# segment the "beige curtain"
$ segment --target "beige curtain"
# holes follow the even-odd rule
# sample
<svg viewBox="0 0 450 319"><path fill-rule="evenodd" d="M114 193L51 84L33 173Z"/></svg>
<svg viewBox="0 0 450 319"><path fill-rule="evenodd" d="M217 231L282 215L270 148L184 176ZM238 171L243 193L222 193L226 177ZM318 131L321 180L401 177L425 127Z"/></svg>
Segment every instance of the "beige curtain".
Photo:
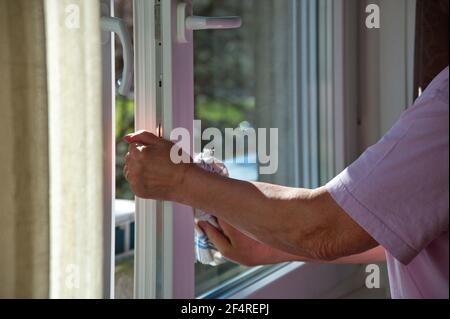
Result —
<svg viewBox="0 0 450 319"><path fill-rule="evenodd" d="M50 229L51 257L50 296L68 298L89 298L102 297L103 234L102 195L102 135L101 78L100 7L99 1L85 0L45 0L47 57L49 104L50 178Z"/></svg>
<svg viewBox="0 0 450 319"><path fill-rule="evenodd" d="M0 174L1 178L0 205L0 297L51 298L103 298L103 273L102 136L100 32L99 27L99 1L32 0L0 0L0 133L2 137L0 144Z"/></svg>
<svg viewBox="0 0 450 319"><path fill-rule="evenodd" d="M49 228L48 128L48 115L46 87L45 38L43 1L9 0L0 0L0 164L0 297L47 297L49 288Z"/></svg>

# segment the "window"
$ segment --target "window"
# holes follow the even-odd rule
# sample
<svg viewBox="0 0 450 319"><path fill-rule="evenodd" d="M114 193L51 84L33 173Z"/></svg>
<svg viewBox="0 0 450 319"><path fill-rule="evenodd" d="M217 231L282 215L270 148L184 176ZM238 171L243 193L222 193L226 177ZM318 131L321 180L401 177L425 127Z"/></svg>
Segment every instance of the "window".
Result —
<svg viewBox="0 0 450 319"><path fill-rule="evenodd" d="M116 15L120 15L134 32L135 62L135 84L132 96L116 98L116 139L135 129L145 129L155 132L158 126L163 128L164 137L168 138L172 128L184 127L197 134L210 127L247 130L251 128L278 128L278 171L271 175L259 174L260 163L254 162L255 150L248 150L242 155L244 164L236 163L236 155L224 159L233 178L264 181L291 186L316 187L334 175L343 165L345 133L342 127L342 88L335 85L343 74L335 71L342 66L342 49L333 38L340 36L342 20L336 19L342 15L342 2L325 0L262 0L228 1L194 0L193 14L201 16L217 16L240 15L244 23L241 29L223 30L186 31L187 44L177 38L181 21L177 13L177 6L184 1L134 0L134 10L129 1L116 0ZM280 278L287 272L291 273L301 265L282 265L250 269L229 263L216 268L193 263L193 209L176 204L137 199L133 205L133 197L121 174L126 146L118 141L116 146L117 210L123 212L116 217L116 254L121 253L116 262L116 298L130 298L132 290L136 298L222 297L239 290L251 282L261 282L271 272L271 278ZM116 47L116 73L120 76L121 62L120 47ZM203 121L199 131L193 127L193 119Z"/></svg>
<svg viewBox="0 0 450 319"><path fill-rule="evenodd" d="M333 129L333 113L330 96L332 90L326 91L331 64L329 52L331 45L330 25L331 19L330 3L325 1L260 0L230 1L196 0L194 4L194 14L201 16L221 16L240 15L243 20L243 27L235 30L217 30L194 32L195 81L195 120L202 120L202 129L197 134L210 127L219 128L223 133L226 128L274 128L278 129L278 169L275 174L263 175L258 173L259 164L252 164L252 159L257 156L253 153L246 152L245 164L236 164L236 158L226 158L225 162L230 170L231 177L244 180L255 180L297 187L317 187L332 177L335 171ZM245 272L254 273L248 269L229 263L216 267L196 265L196 295L202 295L214 287L240 275L241 280L245 280Z"/></svg>
<svg viewBox="0 0 450 319"><path fill-rule="evenodd" d="M242 17L243 27L233 30L216 30L195 32L194 37L195 77L195 120L202 120L202 130L195 134L201 134L204 129L212 127L220 129L224 136L226 128L245 130L249 128L277 128L279 136L279 162L278 171L272 175L259 175L255 150L249 152L247 147L243 160L235 157L224 159L232 177L236 179L273 182L294 187L298 182L296 178L296 167L297 159L295 145L297 141L295 132L296 120L293 86L294 75L293 46L292 40L294 25L292 10L293 2L288 0L276 1L269 0L257 1L221 1L203 0L194 2L194 15L205 16L227 16L238 15ZM196 295L200 295L249 269L229 263L214 267L206 266L196 263Z"/></svg>

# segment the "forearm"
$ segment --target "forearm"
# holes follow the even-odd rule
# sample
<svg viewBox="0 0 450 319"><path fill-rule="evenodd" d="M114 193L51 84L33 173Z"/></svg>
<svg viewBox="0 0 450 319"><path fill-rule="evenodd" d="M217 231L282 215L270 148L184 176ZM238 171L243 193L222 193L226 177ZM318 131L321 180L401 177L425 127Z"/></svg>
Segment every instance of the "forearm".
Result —
<svg viewBox="0 0 450 319"><path fill-rule="evenodd" d="M332 263L339 264L363 264L380 263L386 261L385 249L381 246L376 246L378 247L373 248L362 253L345 257L339 258Z"/></svg>
<svg viewBox="0 0 450 319"><path fill-rule="evenodd" d="M325 263L336 264L368 264L385 262L386 260L385 250L381 245L362 253L339 258L335 260L327 262ZM282 251L274 251L271 255L270 259L267 260L266 264L273 264L285 262L299 261L304 262L317 262L321 263L322 261L286 253Z"/></svg>
<svg viewBox="0 0 450 319"><path fill-rule="evenodd" d="M335 245L340 245L338 230L327 226L332 225L339 226L340 221L334 217L333 207L317 195L318 191L283 187L269 184L244 182L222 177L208 173L195 167L190 167L186 172L182 187L174 200L209 212L217 217L226 221L252 237L264 243L287 253L316 260L326 260L335 259L344 255L356 254L362 252L350 247L346 249L337 249Z"/></svg>

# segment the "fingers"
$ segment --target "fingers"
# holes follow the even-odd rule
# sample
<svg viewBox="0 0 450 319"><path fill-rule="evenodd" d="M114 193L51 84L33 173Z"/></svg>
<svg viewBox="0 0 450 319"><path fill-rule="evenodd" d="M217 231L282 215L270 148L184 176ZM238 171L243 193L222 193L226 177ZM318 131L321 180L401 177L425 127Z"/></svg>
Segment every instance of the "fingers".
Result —
<svg viewBox="0 0 450 319"><path fill-rule="evenodd" d="M129 170L127 164L124 168L123 173L126 180L129 181Z"/></svg>
<svg viewBox="0 0 450 319"><path fill-rule="evenodd" d="M140 143L130 143L128 147L128 151L130 154L133 150L138 149L144 145Z"/></svg>
<svg viewBox="0 0 450 319"><path fill-rule="evenodd" d="M125 156L125 160L123 170L123 174L125 178L129 183L130 181L129 177L130 173L130 166L132 166L131 155L131 154L129 151Z"/></svg>
<svg viewBox="0 0 450 319"><path fill-rule="evenodd" d="M234 230L232 226L220 219L217 219L217 221L219 225L222 230L224 235L228 238L232 246L233 244L233 230Z"/></svg>
<svg viewBox="0 0 450 319"><path fill-rule="evenodd" d="M229 231L234 229L234 227L229 224L221 219L217 218L217 221L220 227L221 227L225 234L229 232Z"/></svg>
<svg viewBox="0 0 450 319"><path fill-rule="evenodd" d="M137 132L132 134L126 135L123 139L127 142L131 144L132 143L138 143L146 145L150 145L158 141L159 139L157 136L147 131L139 131Z"/></svg>
<svg viewBox="0 0 450 319"><path fill-rule="evenodd" d="M128 151L125 157L124 165L123 170L123 174L128 183L132 184L134 180L133 176L135 176L137 171L140 171L141 164L141 159L145 151L149 149L149 146L145 146L144 144L138 143L130 143L128 147Z"/></svg>
<svg viewBox="0 0 450 319"><path fill-rule="evenodd" d="M129 164L130 156L131 156L129 151L125 156L125 160L123 170L123 174L126 180L129 181L128 179L129 169Z"/></svg>
<svg viewBox="0 0 450 319"><path fill-rule="evenodd" d="M217 219L218 223L226 237L228 238L232 246L235 246L236 243L234 241L245 236L242 232L233 226L226 222L220 219Z"/></svg>
<svg viewBox="0 0 450 319"><path fill-rule="evenodd" d="M231 247L231 245L227 237L216 228L209 223L207 222L200 221L199 223L198 221L198 226L204 231L206 235L209 239L215 246L224 256L230 251Z"/></svg>
<svg viewBox="0 0 450 319"><path fill-rule="evenodd" d="M140 143L130 143L128 149L128 159L131 157L136 158L143 150L146 146Z"/></svg>

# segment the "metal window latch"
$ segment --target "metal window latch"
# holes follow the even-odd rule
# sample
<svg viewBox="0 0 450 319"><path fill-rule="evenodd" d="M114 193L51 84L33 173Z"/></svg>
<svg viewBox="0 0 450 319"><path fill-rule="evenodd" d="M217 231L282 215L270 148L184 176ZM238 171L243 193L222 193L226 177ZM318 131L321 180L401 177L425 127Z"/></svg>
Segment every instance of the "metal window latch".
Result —
<svg viewBox="0 0 450 319"><path fill-rule="evenodd" d="M222 17L207 17L193 16L191 7L185 3L179 3L177 7L177 38L180 43L184 43L188 42L186 34L187 31L203 30L220 29L236 29L242 27L242 21L241 17L234 16Z"/></svg>
<svg viewBox="0 0 450 319"><path fill-rule="evenodd" d="M118 35L118 36L123 48L123 57L124 67L121 79L117 89L119 94L123 96L129 96L133 80L134 72L134 55L132 43L130 34L123 20L115 17L101 17L100 23L102 31L108 32L112 32Z"/></svg>

